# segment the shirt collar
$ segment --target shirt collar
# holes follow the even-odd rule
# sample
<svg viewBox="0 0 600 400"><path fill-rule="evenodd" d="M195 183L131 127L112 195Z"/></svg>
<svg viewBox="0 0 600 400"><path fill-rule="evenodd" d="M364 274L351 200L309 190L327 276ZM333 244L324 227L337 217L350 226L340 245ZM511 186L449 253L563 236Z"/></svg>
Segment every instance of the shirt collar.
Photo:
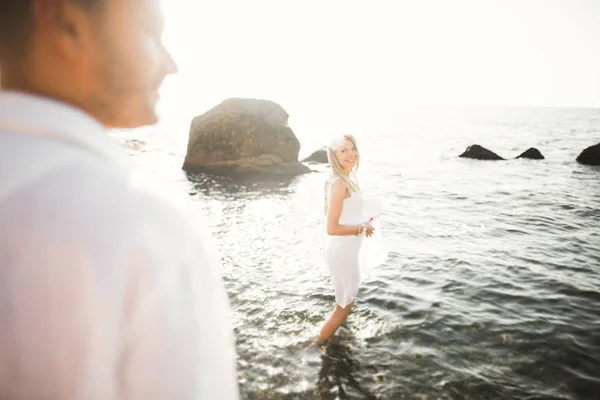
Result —
<svg viewBox="0 0 600 400"><path fill-rule="evenodd" d="M80 109L59 101L48 98L22 92L12 91L0 91L0 131L10 132L40 136L52 140L69 142L90 153L94 153L112 163L117 163L121 168L129 169L129 164L124 150L107 135L105 127L90 115Z"/></svg>

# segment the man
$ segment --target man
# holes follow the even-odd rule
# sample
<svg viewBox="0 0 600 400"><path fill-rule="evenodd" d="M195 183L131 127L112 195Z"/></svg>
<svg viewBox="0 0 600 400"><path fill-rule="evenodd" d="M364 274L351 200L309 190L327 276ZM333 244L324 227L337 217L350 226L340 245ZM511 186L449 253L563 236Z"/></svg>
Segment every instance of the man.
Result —
<svg viewBox="0 0 600 400"><path fill-rule="evenodd" d="M0 0L0 59L1 79L0 104L0 399L30 400L193 399L238 399L233 340L228 318L229 306L218 270L218 258L175 210L131 184L121 149L105 135L105 128L132 128L157 122L155 110L159 86L166 75L176 72L176 67L161 42L161 16L156 0Z"/></svg>

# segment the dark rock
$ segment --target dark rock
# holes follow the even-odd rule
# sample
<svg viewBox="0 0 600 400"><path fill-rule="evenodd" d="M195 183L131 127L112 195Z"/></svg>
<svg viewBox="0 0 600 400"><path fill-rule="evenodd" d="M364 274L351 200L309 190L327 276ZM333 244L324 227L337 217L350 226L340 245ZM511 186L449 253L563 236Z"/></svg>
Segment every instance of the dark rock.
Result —
<svg viewBox="0 0 600 400"><path fill-rule="evenodd" d="M530 148L524 152L517 157L516 156L517 159L521 158L539 160L545 159L544 157L538 149L534 148Z"/></svg>
<svg viewBox="0 0 600 400"><path fill-rule="evenodd" d="M311 154L311 155L302 160L302 162L323 163L328 163L327 150L325 149L319 149Z"/></svg>
<svg viewBox="0 0 600 400"><path fill-rule="evenodd" d="M475 159L480 160L505 160L495 153L479 145L475 144L468 147L459 157Z"/></svg>
<svg viewBox="0 0 600 400"><path fill-rule="evenodd" d="M583 150L579 156L577 157L576 161L582 164L589 165L593 165L597 166L600 165L600 143L589 147Z"/></svg>

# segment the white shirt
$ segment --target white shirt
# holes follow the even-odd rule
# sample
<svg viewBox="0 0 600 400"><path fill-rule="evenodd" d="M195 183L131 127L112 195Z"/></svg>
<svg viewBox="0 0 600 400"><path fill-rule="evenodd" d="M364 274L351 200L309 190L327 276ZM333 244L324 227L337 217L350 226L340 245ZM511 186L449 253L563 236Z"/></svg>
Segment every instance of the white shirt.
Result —
<svg viewBox="0 0 600 400"><path fill-rule="evenodd" d="M229 305L220 275L218 257L175 209L131 183L124 151L106 135L103 126L82 111L52 100L14 92L0 92L0 398L18 400L41 399L80 400L161 400L238 399L233 336L229 321Z"/></svg>

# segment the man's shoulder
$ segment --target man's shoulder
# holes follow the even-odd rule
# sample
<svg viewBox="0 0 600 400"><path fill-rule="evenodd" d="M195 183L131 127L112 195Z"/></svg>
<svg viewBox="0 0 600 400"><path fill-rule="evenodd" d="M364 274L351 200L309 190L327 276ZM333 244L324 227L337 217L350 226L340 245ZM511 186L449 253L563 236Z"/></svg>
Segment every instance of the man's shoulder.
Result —
<svg viewBox="0 0 600 400"><path fill-rule="evenodd" d="M83 185L74 190L76 200L86 213L93 215L97 212L104 214L107 219L111 221L111 225L121 226L125 229L132 226L141 229L157 228L169 234L175 231L179 233L187 232L188 225L184 216L177 207L164 196L160 196L160 190L138 180L131 174L100 171L91 168L82 171Z"/></svg>
<svg viewBox="0 0 600 400"><path fill-rule="evenodd" d="M34 223L47 224L49 228L60 227L75 234L80 231L93 231L104 237L112 235L117 238L126 238L134 236L146 235L150 233L163 236L165 241L173 241L169 238L177 237L180 241L193 233L183 214L170 202L162 198L146 186L137 183L131 175L120 170L103 167L101 163L75 163L52 171L36 180L18 195L14 207L37 219Z"/></svg>

